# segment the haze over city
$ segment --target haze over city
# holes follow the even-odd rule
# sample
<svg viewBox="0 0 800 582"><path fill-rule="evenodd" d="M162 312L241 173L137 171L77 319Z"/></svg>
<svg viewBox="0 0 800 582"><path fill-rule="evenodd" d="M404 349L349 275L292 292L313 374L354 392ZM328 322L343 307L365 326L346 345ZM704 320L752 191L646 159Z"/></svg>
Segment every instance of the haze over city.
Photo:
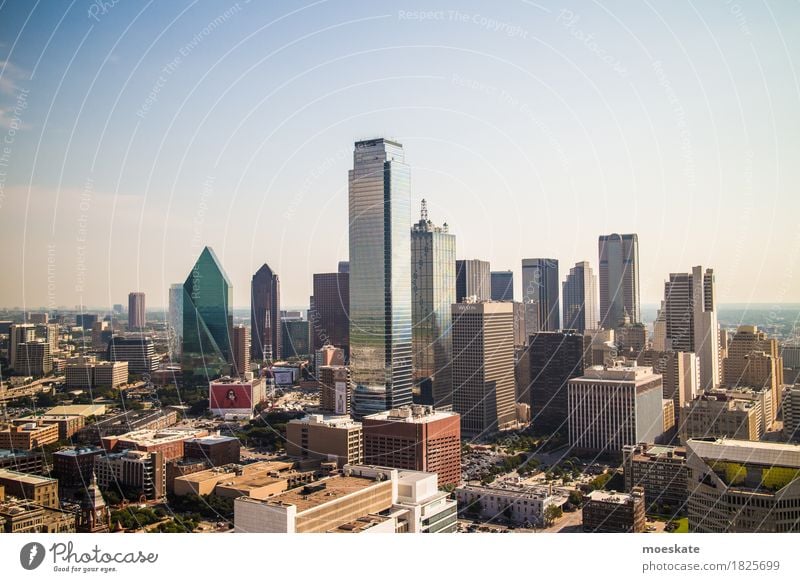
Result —
<svg viewBox="0 0 800 582"><path fill-rule="evenodd" d="M800 87L792 58L800 46L799 5L781 2L759 11L724 3L690 6L607 3L570 8L521 3L442 2L433 10L381 1L354 5L324 2L288 4L106 3L93 9L15 3L3 9L0 31L0 136L5 139L0 180L0 230L7 250L0 259L0 306L86 306L109 308L135 289L147 293L149 308L166 306L169 284L183 282L204 245L213 246L232 281L235 306L248 306L250 275L265 261L280 275L284 306L307 306L313 273L335 271L337 262L348 258L347 176L354 141L385 135L402 142L411 171L412 221L417 220L420 198L427 198L431 219L457 235L457 257L489 260L493 270L514 269L518 294L522 257L557 257L564 268L584 259L596 265L598 234L639 233L642 302L658 304L668 275L700 264L715 268L719 303L788 303L800 301L800 235L796 229Z"/></svg>

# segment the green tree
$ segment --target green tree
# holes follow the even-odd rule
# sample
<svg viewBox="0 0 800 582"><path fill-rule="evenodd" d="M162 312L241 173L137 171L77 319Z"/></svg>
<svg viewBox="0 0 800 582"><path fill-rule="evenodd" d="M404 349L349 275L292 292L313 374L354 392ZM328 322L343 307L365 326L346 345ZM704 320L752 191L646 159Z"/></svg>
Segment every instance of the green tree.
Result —
<svg viewBox="0 0 800 582"><path fill-rule="evenodd" d="M553 524L554 521L558 519L563 516L563 509L559 506L554 505L550 505L545 508L544 514L544 518L545 522L548 527Z"/></svg>

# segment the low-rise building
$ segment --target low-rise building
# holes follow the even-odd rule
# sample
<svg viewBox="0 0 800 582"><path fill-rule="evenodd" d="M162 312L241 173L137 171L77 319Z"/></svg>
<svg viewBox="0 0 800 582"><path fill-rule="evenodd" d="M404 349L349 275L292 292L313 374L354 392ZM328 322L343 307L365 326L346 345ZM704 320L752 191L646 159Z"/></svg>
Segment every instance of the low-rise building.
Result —
<svg viewBox="0 0 800 582"><path fill-rule="evenodd" d="M335 416L309 415L304 418L291 420L286 426L286 439L285 448L288 456L299 459L311 458L324 460L335 461L339 467L349 464L361 464L364 460L364 449L362 423L351 420L349 416Z"/></svg>
<svg viewBox="0 0 800 582"><path fill-rule="evenodd" d="M630 493L620 493L613 491L594 490L585 498L582 511L583 525L583 530L587 532L604 533L621 533L625 532L640 533L645 530L645 501L644 492L641 487L633 487Z"/></svg>
<svg viewBox="0 0 800 582"><path fill-rule="evenodd" d="M236 532L287 533L302 533L325 532L337 533L435 531L454 531L456 506L444 493L439 492L435 474L411 475L412 471L400 471L389 467L348 466L341 473L303 487L290 490L274 497L262 500L245 497L237 498L234 503L234 522Z"/></svg>
<svg viewBox="0 0 800 582"><path fill-rule="evenodd" d="M58 416L61 415L79 415L85 417L98 417L106 414L106 404L74 404L72 405L61 405L48 409L45 414Z"/></svg>
<svg viewBox="0 0 800 582"><path fill-rule="evenodd" d="M240 440L234 437L218 435L219 434L187 439L184 443L184 456L188 459L197 459L205 461L212 466L220 466L240 462Z"/></svg>
<svg viewBox="0 0 800 582"><path fill-rule="evenodd" d="M67 388L117 388L128 381L128 362L109 362L99 361L93 356L79 356L68 359L65 365L65 384Z"/></svg>
<svg viewBox="0 0 800 582"><path fill-rule="evenodd" d="M206 436L207 432L203 430L167 428L169 429L151 430L147 429L134 431L120 435L103 437L101 441L102 446L106 451L133 450L162 453L166 462L184 457L184 444L187 439Z"/></svg>
<svg viewBox="0 0 800 582"><path fill-rule="evenodd" d="M31 422L45 424L54 424L58 426L58 436L59 440L65 440L70 438L85 425L85 417L78 415L59 415L45 414L38 416L30 416L18 418L13 420L13 424L20 425Z"/></svg>
<svg viewBox="0 0 800 582"><path fill-rule="evenodd" d="M46 507L32 502L15 500L8 500L0 504L0 532L11 533L76 533L76 527L77 513L59 509L55 507Z"/></svg>
<svg viewBox="0 0 800 582"><path fill-rule="evenodd" d="M546 486L530 486L511 484L500 484L486 486L466 485L455 489L459 512L468 517L478 517L484 520L500 520L527 527L542 527L545 523L545 510L552 505L560 507L567 501L567 497L555 494Z"/></svg>
<svg viewBox="0 0 800 582"><path fill-rule="evenodd" d="M26 422L25 424L12 426L7 429L0 432L0 449L16 449L29 450L41 447L45 445L58 442L59 438L59 427L55 424L51 424L36 422Z"/></svg>
<svg viewBox="0 0 800 582"><path fill-rule="evenodd" d="M8 469L23 473L38 474L43 474L43 454L39 451L32 450L6 449L0 449L0 469Z"/></svg>
<svg viewBox="0 0 800 582"><path fill-rule="evenodd" d="M0 470L0 483L4 488L6 494L47 507L59 508L58 480L48 477L17 472L9 470Z"/></svg>
<svg viewBox="0 0 800 582"><path fill-rule="evenodd" d="M623 450L623 462L626 491L630 492L635 487L643 487L647 511L674 514L683 510L688 496L687 483L686 449L681 447L640 443L641 444L626 446Z"/></svg>
<svg viewBox="0 0 800 582"><path fill-rule="evenodd" d="M327 414L346 415L352 413L352 382L349 368L343 365L325 365L318 368L318 372L320 391L320 409Z"/></svg>

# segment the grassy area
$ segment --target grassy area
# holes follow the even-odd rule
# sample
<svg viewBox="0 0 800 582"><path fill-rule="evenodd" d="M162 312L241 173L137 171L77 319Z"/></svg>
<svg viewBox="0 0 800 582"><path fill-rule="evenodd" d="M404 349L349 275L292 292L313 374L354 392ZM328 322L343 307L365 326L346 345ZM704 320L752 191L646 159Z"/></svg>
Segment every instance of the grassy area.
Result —
<svg viewBox="0 0 800 582"><path fill-rule="evenodd" d="M688 517L684 517L677 520L678 528L671 533L689 533L688 522Z"/></svg>

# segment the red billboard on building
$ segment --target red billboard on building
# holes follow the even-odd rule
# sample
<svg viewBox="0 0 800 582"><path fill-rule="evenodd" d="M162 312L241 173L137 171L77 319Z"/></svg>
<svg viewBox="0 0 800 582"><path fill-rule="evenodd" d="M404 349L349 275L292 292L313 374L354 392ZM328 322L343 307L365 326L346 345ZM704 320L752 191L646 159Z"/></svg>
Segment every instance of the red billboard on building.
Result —
<svg viewBox="0 0 800 582"><path fill-rule="evenodd" d="M214 410L229 411L232 413L235 411L252 411L253 407L252 392L252 386L248 383L216 383L210 385L210 409Z"/></svg>

